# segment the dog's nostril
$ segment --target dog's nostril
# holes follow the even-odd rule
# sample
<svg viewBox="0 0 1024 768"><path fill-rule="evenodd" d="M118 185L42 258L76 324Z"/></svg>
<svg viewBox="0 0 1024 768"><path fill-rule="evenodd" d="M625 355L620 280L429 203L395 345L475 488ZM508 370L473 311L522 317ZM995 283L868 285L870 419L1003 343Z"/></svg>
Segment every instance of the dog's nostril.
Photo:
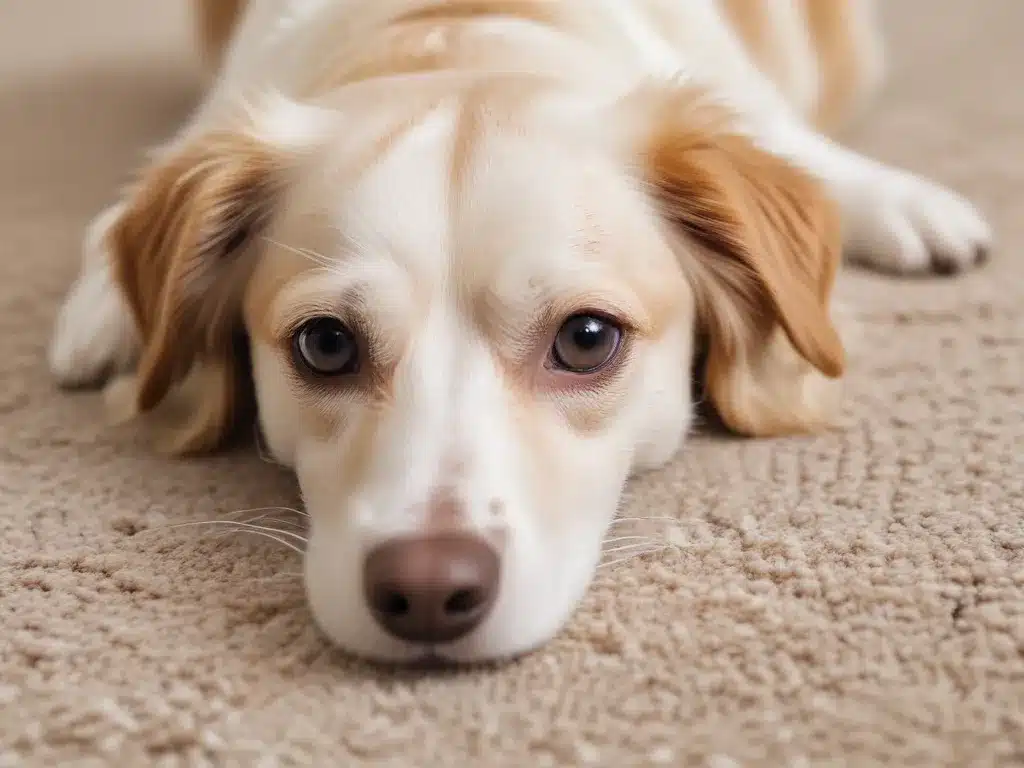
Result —
<svg viewBox="0 0 1024 768"><path fill-rule="evenodd" d="M444 607L446 613L453 614L463 614L471 612L486 602L486 597L478 591L467 589L463 589L455 592L446 600Z"/></svg>
<svg viewBox="0 0 1024 768"><path fill-rule="evenodd" d="M374 607L379 612L394 616L401 616L407 614L410 609L409 601L405 596L399 593L391 591L382 593L374 602Z"/></svg>

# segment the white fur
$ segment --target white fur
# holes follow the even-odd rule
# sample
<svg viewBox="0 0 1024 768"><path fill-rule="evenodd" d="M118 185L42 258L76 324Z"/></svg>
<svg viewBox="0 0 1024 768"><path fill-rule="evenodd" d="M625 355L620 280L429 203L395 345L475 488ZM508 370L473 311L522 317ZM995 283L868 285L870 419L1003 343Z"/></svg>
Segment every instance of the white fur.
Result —
<svg viewBox="0 0 1024 768"><path fill-rule="evenodd" d="M106 375L123 371L132 364L137 351L137 333L128 307L113 279L105 241L108 230L120 214L123 206L116 203L96 217L90 226L83 243L83 261L81 271L59 313L48 354L50 369L61 384L67 386L79 386L97 382Z"/></svg>
<svg viewBox="0 0 1024 768"><path fill-rule="evenodd" d="M537 404L542 435L526 431L488 340L466 322L458 298L460 287L484 285L513 318L532 316L550 294L563 295L580 286L616 294L624 305L636 300L602 264L580 264L571 244L582 226L581 213L556 204L559 199L580 199L579 179L571 167L574 157L508 138L483 153L490 161L479 168L457 215L444 208L451 144L451 112L441 107L390 150L354 189L326 189L333 182L318 176L299 184L271 239L306 249L338 262L326 275L314 271L280 294L270 316L359 286L372 324L404 351L388 409L383 413L356 403L304 405L288 375L291 364L275 346L255 343L252 354L266 445L277 460L295 468L312 521L306 560L308 595L317 620L332 639L348 650L378 659L409 660L426 652L388 637L374 622L362 598L361 566L364 553L380 542L423 529L425 505L433 489L451 486L465 508L466 528L504 539L502 591L486 623L470 636L432 651L448 659L466 661L517 654L549 638L565 621L593 576L602 538L631 468L661 464L676 451L690 422L689 368L692 309L684 290L679 290L680 319L640 360L619 397L621 412L613 428L594 439L572 435L561 424L566 403L556 397ZM632 189L618 187L617 196L594 202L601 211L641 211L640 197ZM359 486L337 469L359 450L368 466ZM327 439L309 436L304 424L326 417L344 421ZM337 201L329 219L311 226L305 212L325 199ZM351 445L367 419L380 418L372 447ZM304 259L289 249L272 248L260 269L277 270L282 259ZM637 240L636 269L645 270L642 240ZM464 467L454 478L444 474L454 462ZM672 256L653 247L651 261Z"/></svg>
<svg viewBox="0 0 1024 768"><path fill-rule="evenodd" d="M594 439L564 426L579 396L562 393L540 400L525 421L486 341L467 321L453 274L490 288L514 324L551 297L598 290L627 306L638 301L611 271L579 259L570 245L582 222L559 199L583 199L596 217L633 217L634 271L658 275L672 255L661 251L634 189L603 183L609 199L587 200L588 173L602 175L601 162L576 147L495 145L455 217L446 194L452 114L442 105L386 154L352 189L339 184L329 170L346 159L345 151L392 118L382 106L358 115L342 130L325 109L298 106L290 99L324 56L357 39L378 8L412 0L253 0L209 97L176 141L198 134L245 98L275 93L252 106L257 135L291 150L309 147L312 157L274 228L262 266L291 259L301 273L304 248L330 265L290 284L272 306L255 309L271 318L318 296L324 301L358 285L375 326L402 353L387 413L347 400L311 404L288 374L290 364L277 346L254 340L253 369L266 441L276 460L295 468L312 521L305 568L309 599L318 623L341 647L373 658L411 660L426 652L390 638L375 624L361 596L361 559L373 544L423 527L423 506L440 482L454 486L473 530L498 533L506 539L500 597L486 622L468 638L431 650L452 660L467 661L515 654L547 640L565 623L594 573L602 539L629 473L667 461L685 437L691 418L689 379L694 299L678 284L678 315L661 338L641 344L624 383L603 404L617 412L610 426ZM604 47L588 53L554 37L543 45L565 46L565 60L582 73L578 91L608 102L646 77L677 77L702 84L744 116L744 128L765 147L791 159L825 181L842 207L850 256L887 270L926 270L933 253L967 266L991 233L970 203L928 181L873 161L827 140L806 126L787 101L754 67L722 18L716 0L682 0L672 5L677 24L658 25L651 10L667 0L575 0L592 8L591 22ZM65 383L80 383L129 366L138 344L129 310L113 283L101 236L118 212L116 206L97 219L87 240L83 271L60 313L49 358L54 374ZM341 473L367 420L377 420L360 486ZM511 21L503 34L542 37L549 34ZM464 468L457 477L441 476L454 461ZM311 427L318 422L335 425L326 434Z"/></svg>

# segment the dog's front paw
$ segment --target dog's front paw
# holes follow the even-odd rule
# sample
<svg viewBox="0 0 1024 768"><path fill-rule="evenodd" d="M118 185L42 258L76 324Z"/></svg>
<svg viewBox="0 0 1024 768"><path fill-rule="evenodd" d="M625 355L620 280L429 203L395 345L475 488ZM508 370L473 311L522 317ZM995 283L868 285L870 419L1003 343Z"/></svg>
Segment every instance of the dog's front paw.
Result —
<svg viewBox="0 0 1024 768"><path fill-rule="evenodd" d="M136 337L129 310L115 286L107 269L92 269L81 275L72 288L59 313L51 341L48 355L50 370L61 385L71 387L98 385L111 374L131 366L137 347Z"/></svg>
<svg viewBox="0 0 1024 768"><path fill-rule="evenodd" d="M915 175L889 168L880 168L843 188L840 193L845 219L847 249L850 260L888 272L907 273L933 272L943 274L956 273L984 262L993 243L990 227L975 207L956 193Z"/></svg>
<svg viewBox="0 0 1024 768"><path fill-rule="evenodd" d="M106 232L118 213L117 206L102 213L92 225L85 239L82 271L66 297L57 317L48 352L49 367L56 380L63 386L74 387L98 385L111 374L129 368L133 362L138 348L137 334L130 309L115 282L103 243Z"/></svg>

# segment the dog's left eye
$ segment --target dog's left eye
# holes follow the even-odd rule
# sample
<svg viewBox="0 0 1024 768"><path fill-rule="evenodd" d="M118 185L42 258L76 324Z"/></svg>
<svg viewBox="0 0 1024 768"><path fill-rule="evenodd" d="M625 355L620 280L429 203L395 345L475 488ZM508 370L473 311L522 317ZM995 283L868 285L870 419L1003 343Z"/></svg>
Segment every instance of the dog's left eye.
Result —
<svg viewBox="0 0 1024 768"><path fill-rule="evenodd" d="M620 348L622 336L621 328L609 320L591 314L579 314L571 317L563 323L556 336L551 351L552 361L556 367L578 374L592 373L602 368L612 360Z"/></svg>
<svg viewBox="0 0 1024 768"><path fill-rule="evenodd" d="M359 349L354 335L338 318L322 317L308 321L300 327L293 337L294 352L297 359L306 369L319 376L337 376L357 373L359 365Z"/></svg>

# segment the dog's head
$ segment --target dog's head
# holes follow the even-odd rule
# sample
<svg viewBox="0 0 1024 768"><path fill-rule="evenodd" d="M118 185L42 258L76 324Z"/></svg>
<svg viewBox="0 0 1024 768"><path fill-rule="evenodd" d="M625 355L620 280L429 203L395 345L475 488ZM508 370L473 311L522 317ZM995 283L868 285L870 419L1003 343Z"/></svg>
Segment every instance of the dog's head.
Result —
<svg viewBox="0 0 1024 768"><path fill-rule="evenodd" d="M137 411L149 411L177 395L178 421L165 437L176 454L212 449L244 412L251 380L265 442L277 460L295 469L311 520L305 574L312 611L322 628L340 647L374 659L412 660L430 653L459 662L518 654L547 640L566 622L595 572L604 538L630 472L664 462L676 451L691 422L691 370L700 351L706 395L728 427L751 436L811 430L828 422L833 402L827 381L840 375L844 355L827 310L840 244L833 210L814 181L730 131L726 116L688 92L658 88L590 111L572 107L548 85L509 76L434 93L421 85L388 97L315 105L272 100L221 131L196 135L152 163L110 235L115 270L144 340L133 396Z"/></svg>

